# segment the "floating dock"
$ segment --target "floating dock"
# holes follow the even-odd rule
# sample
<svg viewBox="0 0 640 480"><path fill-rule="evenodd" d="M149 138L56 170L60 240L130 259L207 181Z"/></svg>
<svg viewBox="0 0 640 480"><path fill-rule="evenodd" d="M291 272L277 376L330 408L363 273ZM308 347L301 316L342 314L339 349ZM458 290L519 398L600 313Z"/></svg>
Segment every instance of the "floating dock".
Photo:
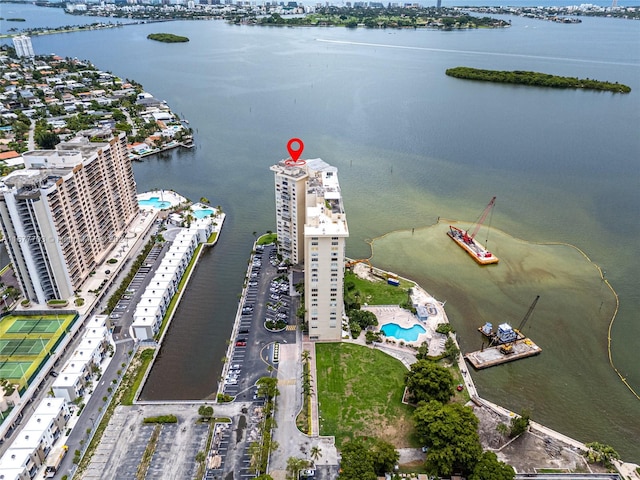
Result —
<svg viewBox="0 0 640 480"><path fill-rule="evenodd" d="M469 353L464 356L474 368L480 370L512 361L537 355L541 353L542 349L529 339L526 338L513 344L511 353L506 354L501 351L501 346L486 347L482 350Z"/></svg>

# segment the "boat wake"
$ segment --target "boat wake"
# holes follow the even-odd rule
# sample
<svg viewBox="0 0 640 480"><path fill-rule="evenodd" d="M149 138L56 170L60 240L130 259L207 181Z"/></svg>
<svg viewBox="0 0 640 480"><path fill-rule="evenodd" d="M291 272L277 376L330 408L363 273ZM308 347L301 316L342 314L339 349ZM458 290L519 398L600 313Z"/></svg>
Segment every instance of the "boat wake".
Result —
<svg viewBox="0 0 640 480"><path fill-rule="evenodd" d="M553 60L565 62L573 62L593 64L600 64L625 66L640 67L639 63L602 61L561 57L554 57L535 55L531 55L510 53L490 52L452 49L446 49L427 47L372 43L347 41L316 38L316 41L326 43L348 45L371 47L387 48L411 50L415 50L450 53L455 53L471 55L488 56L527 58L549 60Z"/></svg>

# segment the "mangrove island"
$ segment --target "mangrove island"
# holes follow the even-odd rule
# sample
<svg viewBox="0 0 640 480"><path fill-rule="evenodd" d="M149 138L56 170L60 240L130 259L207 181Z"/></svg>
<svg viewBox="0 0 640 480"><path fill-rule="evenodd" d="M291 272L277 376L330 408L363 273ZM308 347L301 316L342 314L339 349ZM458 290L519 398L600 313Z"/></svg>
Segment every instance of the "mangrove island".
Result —
<svg viewBox="0 0 640 480"><path fill-rule="evenodd" d="M154 34L150 34L146 37L149 39L166 43L176 43L189 42L189 38L187 37L166 33L158 33Z"/></svg>
<svg viewBox="0 0 640 480"><path fill-rule="evenodd" d="M609 91L616 93L629 93L632 89L626 85L590 79L581 79L574 77L566 77L536 72L526 71L504 71L479 69L468 67L456 67L445 70L446 75L457 78L502 83L520 84L524 85L557 88L575 88Z"/></svg>

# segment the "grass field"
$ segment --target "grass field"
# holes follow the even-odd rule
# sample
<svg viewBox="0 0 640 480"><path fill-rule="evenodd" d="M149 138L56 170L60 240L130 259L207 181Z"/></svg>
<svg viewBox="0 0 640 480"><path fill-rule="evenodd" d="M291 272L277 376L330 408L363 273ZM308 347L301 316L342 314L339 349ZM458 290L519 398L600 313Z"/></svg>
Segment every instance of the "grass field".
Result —
<svg viewBox="0 0 640 480"><path fill-rule="evenodd" d="M316 347L317 389L318 394L321 435L335 435L337 448L341 448L344 441L357 436L365 436L381 438L391 443L397 448L420 446L414 434L412 418L413 408L401 403L406 369L399 361L377 350L362 346L343 343L317 343Z"/></svg>
<svg viewBox="0 0 640 480"><path fill-rule="evenodd" d="M373 282L361 278L350 272L345 272L345 283L351 281L355 284L355 290L359 292L361 301L373 305L399 305L407 301L407 289L413 287L413 283L404 280L400 280L400 286L393 286L388 284L382 279L378 282Z"/></svg>

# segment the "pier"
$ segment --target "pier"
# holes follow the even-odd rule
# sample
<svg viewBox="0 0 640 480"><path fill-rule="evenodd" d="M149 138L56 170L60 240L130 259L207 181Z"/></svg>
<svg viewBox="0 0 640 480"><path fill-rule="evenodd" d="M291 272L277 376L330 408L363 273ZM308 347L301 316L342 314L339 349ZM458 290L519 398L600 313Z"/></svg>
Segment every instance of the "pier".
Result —
<svg viewBox="0 0 640 480"><path fill-rule="evenodd" d="M512 351L506 354L501 351L501 346L488 347L481 350L466 354L465 358L474 368L478 370L506 363L512 361L537 355L541 353L542 349L529 339L527 337L523 340L512 344Z"/></svg>

